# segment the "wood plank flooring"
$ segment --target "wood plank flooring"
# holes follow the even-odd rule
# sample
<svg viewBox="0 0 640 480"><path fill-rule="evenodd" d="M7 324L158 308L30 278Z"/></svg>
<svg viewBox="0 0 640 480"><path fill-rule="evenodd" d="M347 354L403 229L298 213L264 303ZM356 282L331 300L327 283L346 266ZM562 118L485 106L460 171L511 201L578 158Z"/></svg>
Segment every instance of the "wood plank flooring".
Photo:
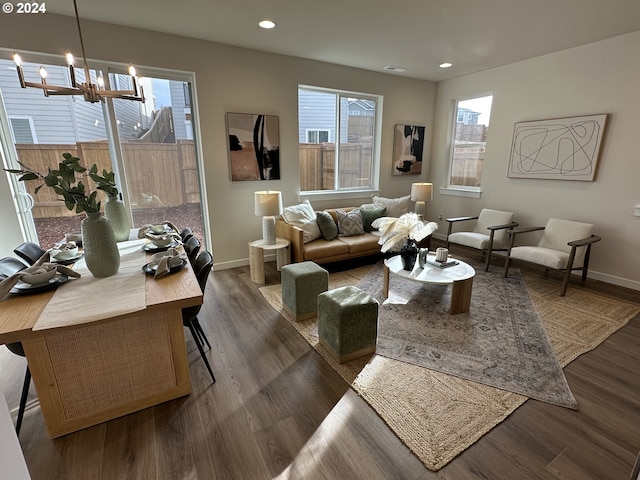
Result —
<svg viewBox="0 0 640 480"><path fill-rule="evenodd" d="M33 480L74 479L251 480L272 479L439 479L454 480L479 479L628 480L640 445L640 318L634 319L595 350L578 358L564 370L579 405L578 412L531 400L437 473L427 470L378 417L263 298L250 278L248 266L211 273L200 320L213 348L206 352L218 380L213 386L189 334L185 329L193 384L192 395L53 440L48 438L33 386L19 439ZM26 362L0 347L0 387L15 418ZM584 287L573 281L570 288L587 288L640 305L640 293L589 280ZM266 266L267 284L280 282L273 263Z"/></svg>

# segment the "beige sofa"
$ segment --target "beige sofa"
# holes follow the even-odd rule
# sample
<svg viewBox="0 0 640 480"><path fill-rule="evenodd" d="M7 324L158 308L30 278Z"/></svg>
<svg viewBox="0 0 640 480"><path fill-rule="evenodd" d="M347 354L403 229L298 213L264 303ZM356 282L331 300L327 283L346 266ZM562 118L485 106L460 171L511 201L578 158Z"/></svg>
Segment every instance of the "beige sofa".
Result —
<svg viewBox="0 0 640 480"><path fill-rule="evenodd" d="M378 243L380 236L378 231L345 237L339 236L335 239L328 241L321 237L307 243L303 243L303 229L290 224L279 218L276 223L276 236L290 240L291 262L312 261L319 264L378 254L381 247ZM326 209L337 223L336 209ZM355 207L341 209L348 211Z"/></svg>

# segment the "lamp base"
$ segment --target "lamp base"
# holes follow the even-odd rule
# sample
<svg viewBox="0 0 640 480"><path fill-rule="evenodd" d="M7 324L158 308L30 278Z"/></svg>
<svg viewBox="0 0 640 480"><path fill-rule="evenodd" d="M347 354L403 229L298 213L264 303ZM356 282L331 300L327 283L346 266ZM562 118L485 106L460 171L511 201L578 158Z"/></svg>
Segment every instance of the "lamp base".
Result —
<svg viewBox="0 0 640 480"><path fill-rule="evenodd" d="M426 209L425 205L426 205L424 201L416 201L415 208L415 212L422 220L424 217L425 211Z"/></svg>
<svg viewBox="0 0 640 480"><path fill-rule="evenodd" d="M263 216L262 221L263 244L268 245L272 245L276 243L276 229L275 227L276 223L275 216Z"/></svg>

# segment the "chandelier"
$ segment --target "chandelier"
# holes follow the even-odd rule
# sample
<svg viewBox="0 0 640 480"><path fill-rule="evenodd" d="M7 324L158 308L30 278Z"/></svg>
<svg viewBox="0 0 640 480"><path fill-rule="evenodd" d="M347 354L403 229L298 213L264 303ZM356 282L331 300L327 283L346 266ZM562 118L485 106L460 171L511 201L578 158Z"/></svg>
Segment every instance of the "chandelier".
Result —
<svg viewBox="0 0 640 480"><path fill-rule="evenodd" d="M84 66L85 81L77 83L74 67L75 58L70 51L66 52L65 57L69 72L71 87L51 85L46 82L47 72L44 66L38 68L42 83L26 82L22 66L22 59L16 51L13 55L13 59L16 64L20 84L22 88L32 87L42 89L45 97L52 95L83 95L85 101L95 103L107 97L144 102L145 101L141 78L137 76L136 71L133 65L129 65L129 74L132 84L132 90L106 90L103 75L99 73L94 84L91 79L86 57L76 2L73 0L76 20Z"/></svg>

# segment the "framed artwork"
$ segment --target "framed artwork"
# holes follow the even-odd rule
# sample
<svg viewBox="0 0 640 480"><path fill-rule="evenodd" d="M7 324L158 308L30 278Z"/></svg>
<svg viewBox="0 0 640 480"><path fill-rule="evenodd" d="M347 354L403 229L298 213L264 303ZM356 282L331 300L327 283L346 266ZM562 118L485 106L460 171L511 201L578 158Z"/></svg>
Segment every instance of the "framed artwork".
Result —
<svg viewBox="0 0 640 480"><path fill-rule="evenodd" d="M515 123L507 177L589 181L594 179L607 118L607 114L591 115Z"/></svg>
<svg viewBox="0 0 640 480"><path fill-rule="evenodd" d="M231 180L233 181L280 180L279 137L279 117L271 115L236 113L226 113L226 120Z"/></svg>
<svg viewBox="0 0 640 480"><path fill-rule="evenodd" d="M425 126L403 125L397 124L395 127L393 156L393 175L417 175L421 174L423 152L424 146Z"/></svg>

